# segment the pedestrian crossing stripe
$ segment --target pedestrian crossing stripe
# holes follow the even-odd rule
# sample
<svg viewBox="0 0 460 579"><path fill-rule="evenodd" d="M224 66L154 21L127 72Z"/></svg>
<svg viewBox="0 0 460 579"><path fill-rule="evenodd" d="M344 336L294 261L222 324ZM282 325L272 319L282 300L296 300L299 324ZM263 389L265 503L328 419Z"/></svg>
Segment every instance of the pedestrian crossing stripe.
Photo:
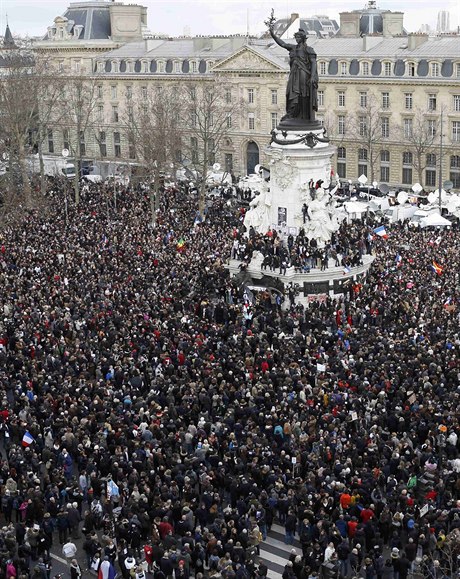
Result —
<svg viewBox="0 0 460 579"><path fill-rule="evenodd" d="M301 543L295 539L293 545L289 545L284 542L285 530L280 524L273 523L265 541L260 543L260 553L259 558L262 559L268 568L268 579L281 579L285 566L288 561L294 548L297 555L302 555Z"/></svg>

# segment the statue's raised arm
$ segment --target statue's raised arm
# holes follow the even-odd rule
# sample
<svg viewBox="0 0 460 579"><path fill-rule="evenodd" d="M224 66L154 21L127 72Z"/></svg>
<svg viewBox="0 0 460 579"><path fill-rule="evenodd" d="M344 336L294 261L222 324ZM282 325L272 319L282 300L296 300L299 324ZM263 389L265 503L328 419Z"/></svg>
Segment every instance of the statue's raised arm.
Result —
<svg viewBox="0 0 460 579"><path fill-rule="evenodd" d="M270 34L274 41L280 46L288 50L294 46L295 45L290 45L282 40L282 39L275 34L274 30L274 26L276 22L276 19L274 15L274 10L272 9L270 17L264 22L267 26Z"/></svg>

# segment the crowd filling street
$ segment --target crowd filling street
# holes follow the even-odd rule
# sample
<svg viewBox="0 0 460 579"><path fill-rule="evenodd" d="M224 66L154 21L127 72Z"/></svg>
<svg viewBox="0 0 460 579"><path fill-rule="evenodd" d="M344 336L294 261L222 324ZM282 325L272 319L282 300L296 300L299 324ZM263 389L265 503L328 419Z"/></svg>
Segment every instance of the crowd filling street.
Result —
<svg viewBox="0 0 460 579"><path fill-rule="evenodd" d="M205 220L196 219L196 200L187 185L168 187L162 196L155 227L151 226L149 198L139 189L118 190L117 198L97 185L89 185L78 206L69 203L67 220L59 191L50 194L48 210L31 211L0 229L0 402L1 468L0 579L50 579L50 551L66 559L70 579L97 573L100 578L153 579L262 579L271 573L257 552L275 522L284 528L287 545L299 545L285 563L283 579L345 578L402 579L413 576L441 579L459 576L460 462L458 447L460 388L459 271L459 230L413 230L405 222L387 227L387 238L373 235L373 226L361 221L341 226L326 250L336 265L354 267L366 252L376 256L366 280L349 282L343 296L314 301L305 309L293 294L276 300L267 291L256 292L251 302L229 277L226 264L232 255L247 262L256 248L270 258L266 265L307 270L323 263L303 237L284 238L282 233L243 236L242 213L233 202L217 198L209 204Z"/></svg>

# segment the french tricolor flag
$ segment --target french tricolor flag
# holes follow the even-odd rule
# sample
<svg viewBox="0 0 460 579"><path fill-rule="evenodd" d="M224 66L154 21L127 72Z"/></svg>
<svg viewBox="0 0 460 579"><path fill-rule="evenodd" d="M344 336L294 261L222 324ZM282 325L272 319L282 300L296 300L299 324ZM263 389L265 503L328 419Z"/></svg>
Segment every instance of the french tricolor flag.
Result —
<svg viewBox="0 0 460 579"><path fill-rule="evenodd" d="M22 442L22 446L27 447L31 445L35 440L28 430L26 431L23 436Z"/></svg>
<svg viewBox="0 0 460 579"><path fill-rule="evenodd" d="M373 230L375 234L383 238L388 238L387 232L386 231L385 226L381 225L383 226L378 227Z"/></svg>

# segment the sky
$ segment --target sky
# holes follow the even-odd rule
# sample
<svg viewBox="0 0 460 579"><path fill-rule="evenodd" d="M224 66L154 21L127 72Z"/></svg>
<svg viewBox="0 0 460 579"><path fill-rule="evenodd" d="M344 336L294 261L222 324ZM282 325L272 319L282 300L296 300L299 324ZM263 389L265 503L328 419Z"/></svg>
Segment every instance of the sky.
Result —
<svg viewBox="0 0 460 579"><path fill-rule="evenodd" d="M295 0L212 0L125 0L125 3L137 3L148 7L148 27L152 33L163 33L173 36L185 34L199 35L251 33L255 36L265 30L264 21L270 14L272 7L275 11L275 17L284 18L295 12L303 16L326 15L339 21L339 13L365 7L366 0L312 0L308 2ZM65 0L0 0L0 34L4 33L7 18L13 35L26 36L41 36L46 34L47 27L52 24L55 17L64 13L69 2ZM405 12L404 27L410 32L419 30L422 25L427 24L435 29L438 10L449 10L451 29L456 29L460 24L460 0L405 0L405 2L390 0L377 0L378 8Z"/></svg>

